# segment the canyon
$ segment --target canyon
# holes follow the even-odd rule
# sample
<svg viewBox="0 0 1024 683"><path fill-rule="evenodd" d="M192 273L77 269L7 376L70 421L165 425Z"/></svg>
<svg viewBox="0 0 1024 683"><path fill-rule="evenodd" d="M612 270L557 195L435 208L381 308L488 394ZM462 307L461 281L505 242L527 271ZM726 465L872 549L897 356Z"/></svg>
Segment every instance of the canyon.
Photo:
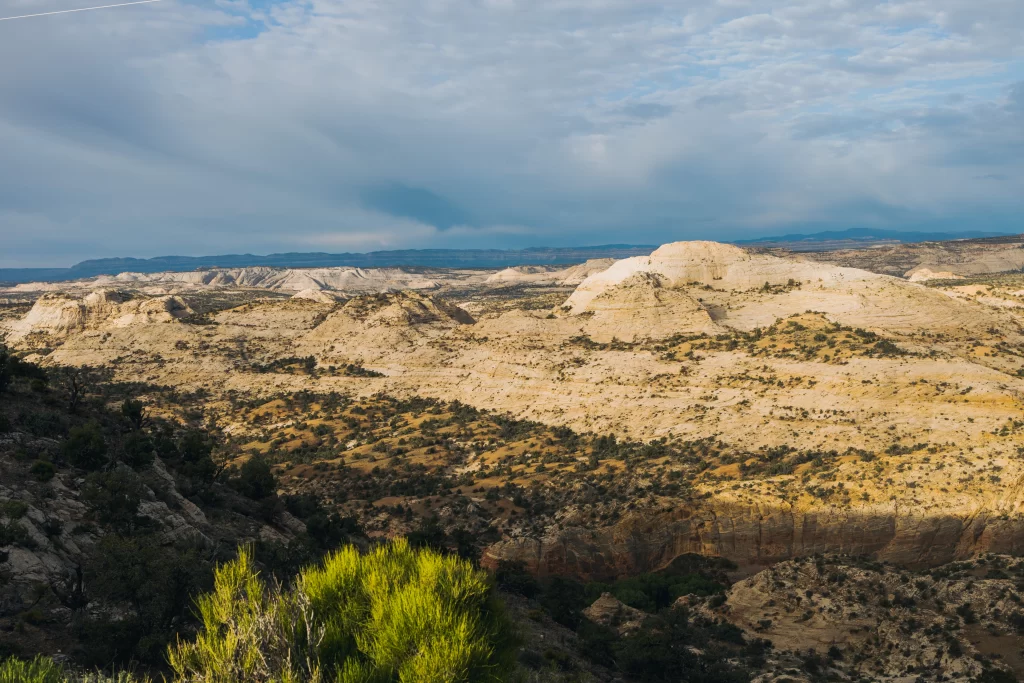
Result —
<svg viewBox="0 0 1024 683"><path fill-rule="evenodd" d="M145 398L171 389L194 396L231 446L222 456L237 464L257 455L270 457L282 491L321 494L378 536L404 534L434 515L446 530L475 529L484 567L520 565L536 575L604 582L664 570L691 553L730 561L733 581L758 576L774 566L814 556L864 557L915 572L996 555L1017 556L1024 550L1024 277L1012 271L1020 244L952 247L884 247L865 253L794 254L707 242L677 242L621 261L597 260L569 267L513 267L502 270L304 269L251 268L107 276L67 283L21 284L4 291L0 322L8 345L27 361L54 368L102 369L115 382L140 384ZM454 421L463 405L502 418L449 432L440 456L422 443L437 442L430 411L396 413L370 437L348 417L326 415L315 397L304 412L288 412L294 397L334 395L372 411L375 400L434 401ZM428 493L396 488L340 495L352 477L382 477L431 475L457 482ZM511 441L501 419L532 426ZM160 411L182 416L181 408L164 399ZM261 408L238 411L242 399Z"/></svg>

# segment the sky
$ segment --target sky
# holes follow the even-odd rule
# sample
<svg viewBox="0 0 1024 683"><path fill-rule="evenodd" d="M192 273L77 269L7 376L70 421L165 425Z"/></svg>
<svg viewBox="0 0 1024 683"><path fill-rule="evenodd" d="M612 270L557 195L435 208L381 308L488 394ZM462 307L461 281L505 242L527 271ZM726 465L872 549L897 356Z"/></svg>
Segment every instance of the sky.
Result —
<svg viewBox="0 0 1024 683"><path fill-rule="evenodd" d="M163 0L158 3L0 22L0 267L62 266L93 257L434 248L655 244L684 239L732 239L853 227L1024 231L1024 3L1020 0L704 0L285 0ZM0 18L108 3L86 0L0 0Z"/></svg>

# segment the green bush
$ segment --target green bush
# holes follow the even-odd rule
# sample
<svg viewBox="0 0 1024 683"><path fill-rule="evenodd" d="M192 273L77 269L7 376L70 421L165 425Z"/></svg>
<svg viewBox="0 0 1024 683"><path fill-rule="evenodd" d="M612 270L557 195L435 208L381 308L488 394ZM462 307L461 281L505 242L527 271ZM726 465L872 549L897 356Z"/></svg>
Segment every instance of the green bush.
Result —
<svg viewBox="0 0 1024 683"><path fill-rule="evenodd" d="M270 496L276 492L277 484L269 463L266 459L260 456L253 456L241 466L235 485L240 492L247 497L254 500L261 500Z"/></svg>
<svg viewBox="0 0 1024 683"><path fill-rule="evenodd" d="M0 343L0 392L6 391L15 378L19 377L41 382L45 386L47 378L46 372L37 365L23 361L11 355L6 346Z"/></svg>
<svg viewBox="0 0 1024 683"><path fill-rule="evenodd" d="M94 423L90 423L83 426L71 428L68 439L62 444L62 452L64 456L73 466L88 470L95 470L101 468L107 461L107 445L98 425Z"/></svg>
<svg viewBox="0 0 1024 683"><path fill-rule="evenodd" d="M77 662L87 666L106 666L136 661L148 666L164 665L167 646L175 641L175 633L188 623L194 598L212 587L212 563L208 558L209 550L198 543L180 542L165 546L155 534L124 536L109 534L101 538L88 556L84 569L84 578L90 597L111 604L131 605L131 613L120 613L112 617L103 613L82 618L76 624L81 650L75 653Z"/></svg>
<svg viewBox="0 0 1024 683"><path fill-rule="evenodd" d="M136 431L127 435L124 440L122 446L123 453L122 459L126 464L135 469L139 469L148 466L153 462L155 455L155 447L152 439L142 431Z"/></svg>
<svg viewBox="0 0 1024 683"><path fill-rule="evenodd" d="M203 628L193 643L180 643L169 651L169 662L182 681L299 681L320 682L393 681L426 683L505 680L513 665L514 640L511 627L493 593L489 577L464 560L430 550L414 550L402 539L362 555L351 545L332 554L320 565L302 570L292 590L268 589L255 570L248 550L216 571L214 591L196 601Z"/></svg>
<svg viewBox="0 0 1024 683"><path fill-rule="evenodd" d="M0 665L0 683L62 683L66 680L63 669L51 659L38 656L30 661L25 661L14 658L9 658Z"/></svg>
<svg viewBox="0 0 1024 683"><path fill-rule="evenodd" d="M17 659L12 657L0 663L0 683L149 683L149 678L140 679L128 673L122 672L116 672L111 675L107 675L100 673L71 673L48 657L36 656L33 660L27 661Z"/></svg>
<svg viewBox="0 0 1024 683"><path fill-rule="evenodd" d="M144 407L141 401L130 399L126 399L122 404L121 409L121 413L128 421L135 430L141 430L146 417Z"/></svg>
<svg viewBox="0 0 1024 683"><path fill-rule="evenodd" d="M200 488L213 481L217 473L217 467L212 458L213 444L209 435L201 430L194 429L185 433L178 443L175 450L180 460L177 466L178 473L191 480L195 486Z"/></svg>
<svg viewBox="0 0 1024 683"><path fill-rule="evenodd" d="M36 547L36 543L24 526L18 522L12 521L8 523L0 522L0 547L11 545L30 549Z"/></svg>
<svg viewBox="0 0 1024 683"><path fill-rule="evenodd" d="M82 499L95 513L100 523L109 525L122 532L130 531L139 521L137 514L139 506L146 495L146 489L136 474L127 468L122 467L113 471L102 473L93 473L88 476L82 491Z"/></svg>
<svg viewBox="0 0 1024 683"><path fill-rule="evenodd" d="M0 392L5 391L10 385L12 378L11 363L11 357L6 347L0 345Z"/></svg>
<svg viewBox="0 0 1024 683"><path fill-rule="evenodd" d="M43 482L47 482L53 479L56 471L54 465L48 461L44 460L36 460L31 466L29 470L30 472L37 481Z"/></svg>

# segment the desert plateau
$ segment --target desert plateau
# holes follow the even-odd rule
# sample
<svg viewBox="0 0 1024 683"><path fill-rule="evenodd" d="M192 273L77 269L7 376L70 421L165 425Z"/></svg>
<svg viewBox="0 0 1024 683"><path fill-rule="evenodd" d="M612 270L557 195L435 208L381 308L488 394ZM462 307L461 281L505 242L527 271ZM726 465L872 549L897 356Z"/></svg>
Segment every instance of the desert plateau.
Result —
<svg viewBox="0 0 1024 683"><path fill-rule="evenodd" d="M649 680L642 648L680 628L688 632L692 680L853 681L1011 680L1024 672L1024 465L1024 284L1021 240L980 240L817 254L764 250L706 241L671 242L644 256L502 270L245 268L105 276L70 282L18 284L0 293L5 342L28 384L13 381L2 412L0 508L4 517L0 625L25 651L58 652L89 646L73 591L103 629L140 619L148 602L118 593L88 559L111 544L140 542L117 524L149 525L153 558L183 544L200 556L228 543L255 543L268 571L279 571L346 537L366 545L401 536L473 559L494 575L526 630L518 666L533 680ZM141 461L109 471L130 479L138 501L127 522L98 511L95 475L78 475L57 432L71 428L71 440L114 419L119 409L150 431ZM119 453L135 453L132 433L105 439ZM212 473L190 471L189 448L204 453Z"/></svg>

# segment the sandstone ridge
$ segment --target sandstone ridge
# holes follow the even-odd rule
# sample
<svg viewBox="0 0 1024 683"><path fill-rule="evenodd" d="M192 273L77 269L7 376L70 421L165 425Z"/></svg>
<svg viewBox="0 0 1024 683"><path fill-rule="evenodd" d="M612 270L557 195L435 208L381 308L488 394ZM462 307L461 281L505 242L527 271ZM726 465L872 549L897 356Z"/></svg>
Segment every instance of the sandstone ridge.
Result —
<svg viewBox="0 0 1024 683"><path fill-rule="evenodd" d="M33 333L44 333L56 336L64 336L88 330L131 327L157 323L175 322L193 312L179 296L164 296L149 298L136 298L129 294L114 290L97 290L81 299L59 295L49 295L39 298L23 319L10 326L10 339L16 340Z"/></svg>

